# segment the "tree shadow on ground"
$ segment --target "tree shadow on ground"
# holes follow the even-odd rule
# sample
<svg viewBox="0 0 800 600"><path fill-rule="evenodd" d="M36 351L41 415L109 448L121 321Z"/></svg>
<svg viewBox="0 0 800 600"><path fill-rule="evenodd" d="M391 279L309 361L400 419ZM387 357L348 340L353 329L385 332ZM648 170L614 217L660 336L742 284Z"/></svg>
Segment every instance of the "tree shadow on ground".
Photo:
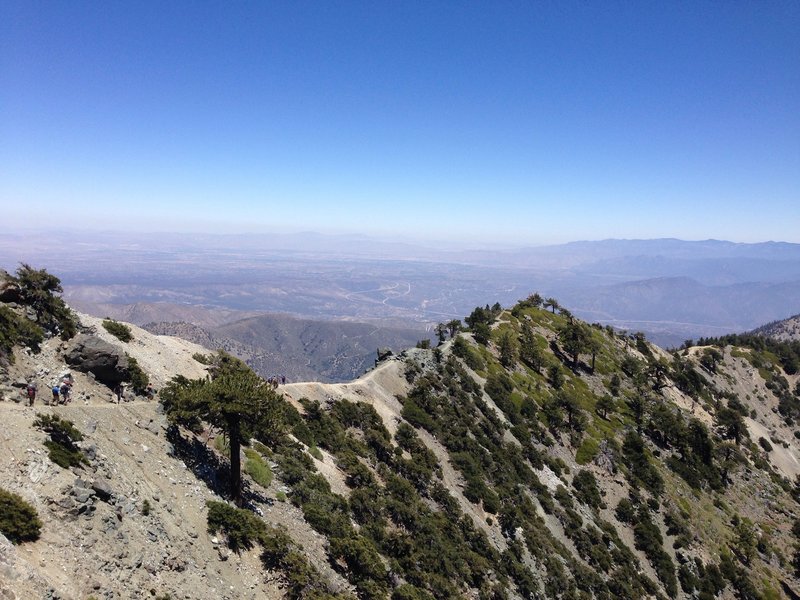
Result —
<svg viewBox="0 0 800 600"><path fill-rule="evenodd" d="M167 429L167 440L172 444L175 456L184 462L196 477L201 480L216 494L229 499L231 494L230 465L229 461L221 457L202 441L190 433L186 437L182 435L179 428L173 425ZM275 501L247 479L243 478L242 483L242 508L254 510L258 504L272 505Z"/></svg>
<svg viewBox="0 0 800 600"><path fill-rule="evenodd" d="M230 497L230 467L228 462L222 459L209 447L191 434L187 437L183 436L177 426L172 425L167 430L167 439L173 446L175 456L183 461L187 468L191 470L196 477L204 482L212 491L221 496Z"/></svg>

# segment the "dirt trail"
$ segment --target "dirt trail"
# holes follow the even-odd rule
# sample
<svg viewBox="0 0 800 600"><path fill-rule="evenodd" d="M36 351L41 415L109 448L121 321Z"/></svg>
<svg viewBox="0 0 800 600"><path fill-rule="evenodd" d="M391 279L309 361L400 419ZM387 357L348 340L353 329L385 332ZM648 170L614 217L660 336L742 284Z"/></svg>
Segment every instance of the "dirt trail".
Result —
<svg viewBox="0 0 800 600"><path fill-rule="evenodd" d="M402 361L391 359L383 362L360 378L351 382L330 384L315 382L290 383L279 387L279 392L299 408L299 399L304 398L324 404L328 402L343 399L365 402L371 404L382 418L386 427L394 435L399 422L402 406L396 397L406 395L409 388L403 376L405 366Z"/></svg>

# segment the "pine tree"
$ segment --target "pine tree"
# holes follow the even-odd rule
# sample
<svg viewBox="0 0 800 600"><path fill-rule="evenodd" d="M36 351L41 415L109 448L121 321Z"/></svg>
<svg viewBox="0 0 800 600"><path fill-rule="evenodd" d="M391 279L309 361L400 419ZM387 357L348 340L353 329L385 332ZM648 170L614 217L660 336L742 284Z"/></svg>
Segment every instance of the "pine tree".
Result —
<svg viewBox="0 0 800 600"><path fill-rule="evenodd" d="M23 304L31 306L35 312L38 325L51 333L59 333L62 339L67 340L74 336L77 331L77 322L73 314L58 294L62 293L63 289L59 278L49 273L44 269L38 270L23 262L17 270L14 280L19 286Z"/></svg>
<svg viewBox="0 0 800 600"><path fill-rule="evenodd" d="M518 345L514 335L509 331L505 331L501 336L499 342L499 347L500 361L503 366L508 369L512 368L516 364L518 353Z"/></svg>
<svg viewBox="0 0 800 600"><path fill-rule="evenodd" d="M191 425L201 420L223 429L230 445L231 483L231 495L236 504L241 504L242 497L241 480L241 446L254 436L264 439L274 436L280 432L282 420L282 399L268 384L239 359L220 351L213 359L210 378L191 380L180 377L173 379L161 393L168 413L173 422Z"/></svg>
<svg viewBox="0 0 800 600"><path fill-rule="evenodd" d="M532 327L527 323L523 323L521 334L520 357L528 366L538 372L543 365L544 360L541 351L537 345Z"/></svg>

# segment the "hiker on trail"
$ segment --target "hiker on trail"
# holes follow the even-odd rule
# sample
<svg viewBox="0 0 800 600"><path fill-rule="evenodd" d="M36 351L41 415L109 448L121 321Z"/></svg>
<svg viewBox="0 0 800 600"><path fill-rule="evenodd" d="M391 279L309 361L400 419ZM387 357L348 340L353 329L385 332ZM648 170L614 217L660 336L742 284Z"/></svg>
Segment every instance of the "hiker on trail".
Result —
<svg viewBox="0 0 800 600"><path fill-rule="evenodd" d="M120 403L124 393L124 387L122 383L120 382L115 386L114 390L113 390L116 395L118 405Z"/></svg>
<svg viewBox="0 0 800 600"><path fill-rule="evenodd" d="M152 400L153 399L155 394L155 390L153 388L152 383L148 383L145 390L145 395L148 400Z"/></svg>
<svg viewBox="0 0 800 600"><path fill-rule="evenodd" d="M52 404L56 406L59 402L60 386L56 384L56 385L53 386L52 391Z"/></svg>
<svg viewBox="0 0 800 600"><path fill-rule="evenodd" d="M281 375L281 384L284 385L286 384L286 377L285 375Z"/></svg>
<svg viewBox="0 0 800 600"><path fill-rule="evenodd" d="M36 398L37 387L35 383L29 383L26 388L28 401L30 406L34 406L35 396Z"/></svg>
<svg viewBox="0 0 800 600"><path fill-rule="evenodd" d="M61 384L60 388L61 402L66 405L70 400L70 384L65 381Z"/></svg>

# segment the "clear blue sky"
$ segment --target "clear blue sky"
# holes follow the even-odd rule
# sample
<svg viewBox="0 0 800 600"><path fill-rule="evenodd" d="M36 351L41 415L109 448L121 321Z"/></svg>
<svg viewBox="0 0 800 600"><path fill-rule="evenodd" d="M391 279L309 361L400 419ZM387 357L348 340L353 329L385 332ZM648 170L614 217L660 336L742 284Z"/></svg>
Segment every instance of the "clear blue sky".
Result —
<svg viewBox="0 0 800 600"><path fill-rule="evenodd" d="M613 237L800 241L800 2L555 1L537 2L46 2L3 0L0 11L0 228L68 223L74 227L220 231L318 230L474 239L534 244Z"/></svg>

